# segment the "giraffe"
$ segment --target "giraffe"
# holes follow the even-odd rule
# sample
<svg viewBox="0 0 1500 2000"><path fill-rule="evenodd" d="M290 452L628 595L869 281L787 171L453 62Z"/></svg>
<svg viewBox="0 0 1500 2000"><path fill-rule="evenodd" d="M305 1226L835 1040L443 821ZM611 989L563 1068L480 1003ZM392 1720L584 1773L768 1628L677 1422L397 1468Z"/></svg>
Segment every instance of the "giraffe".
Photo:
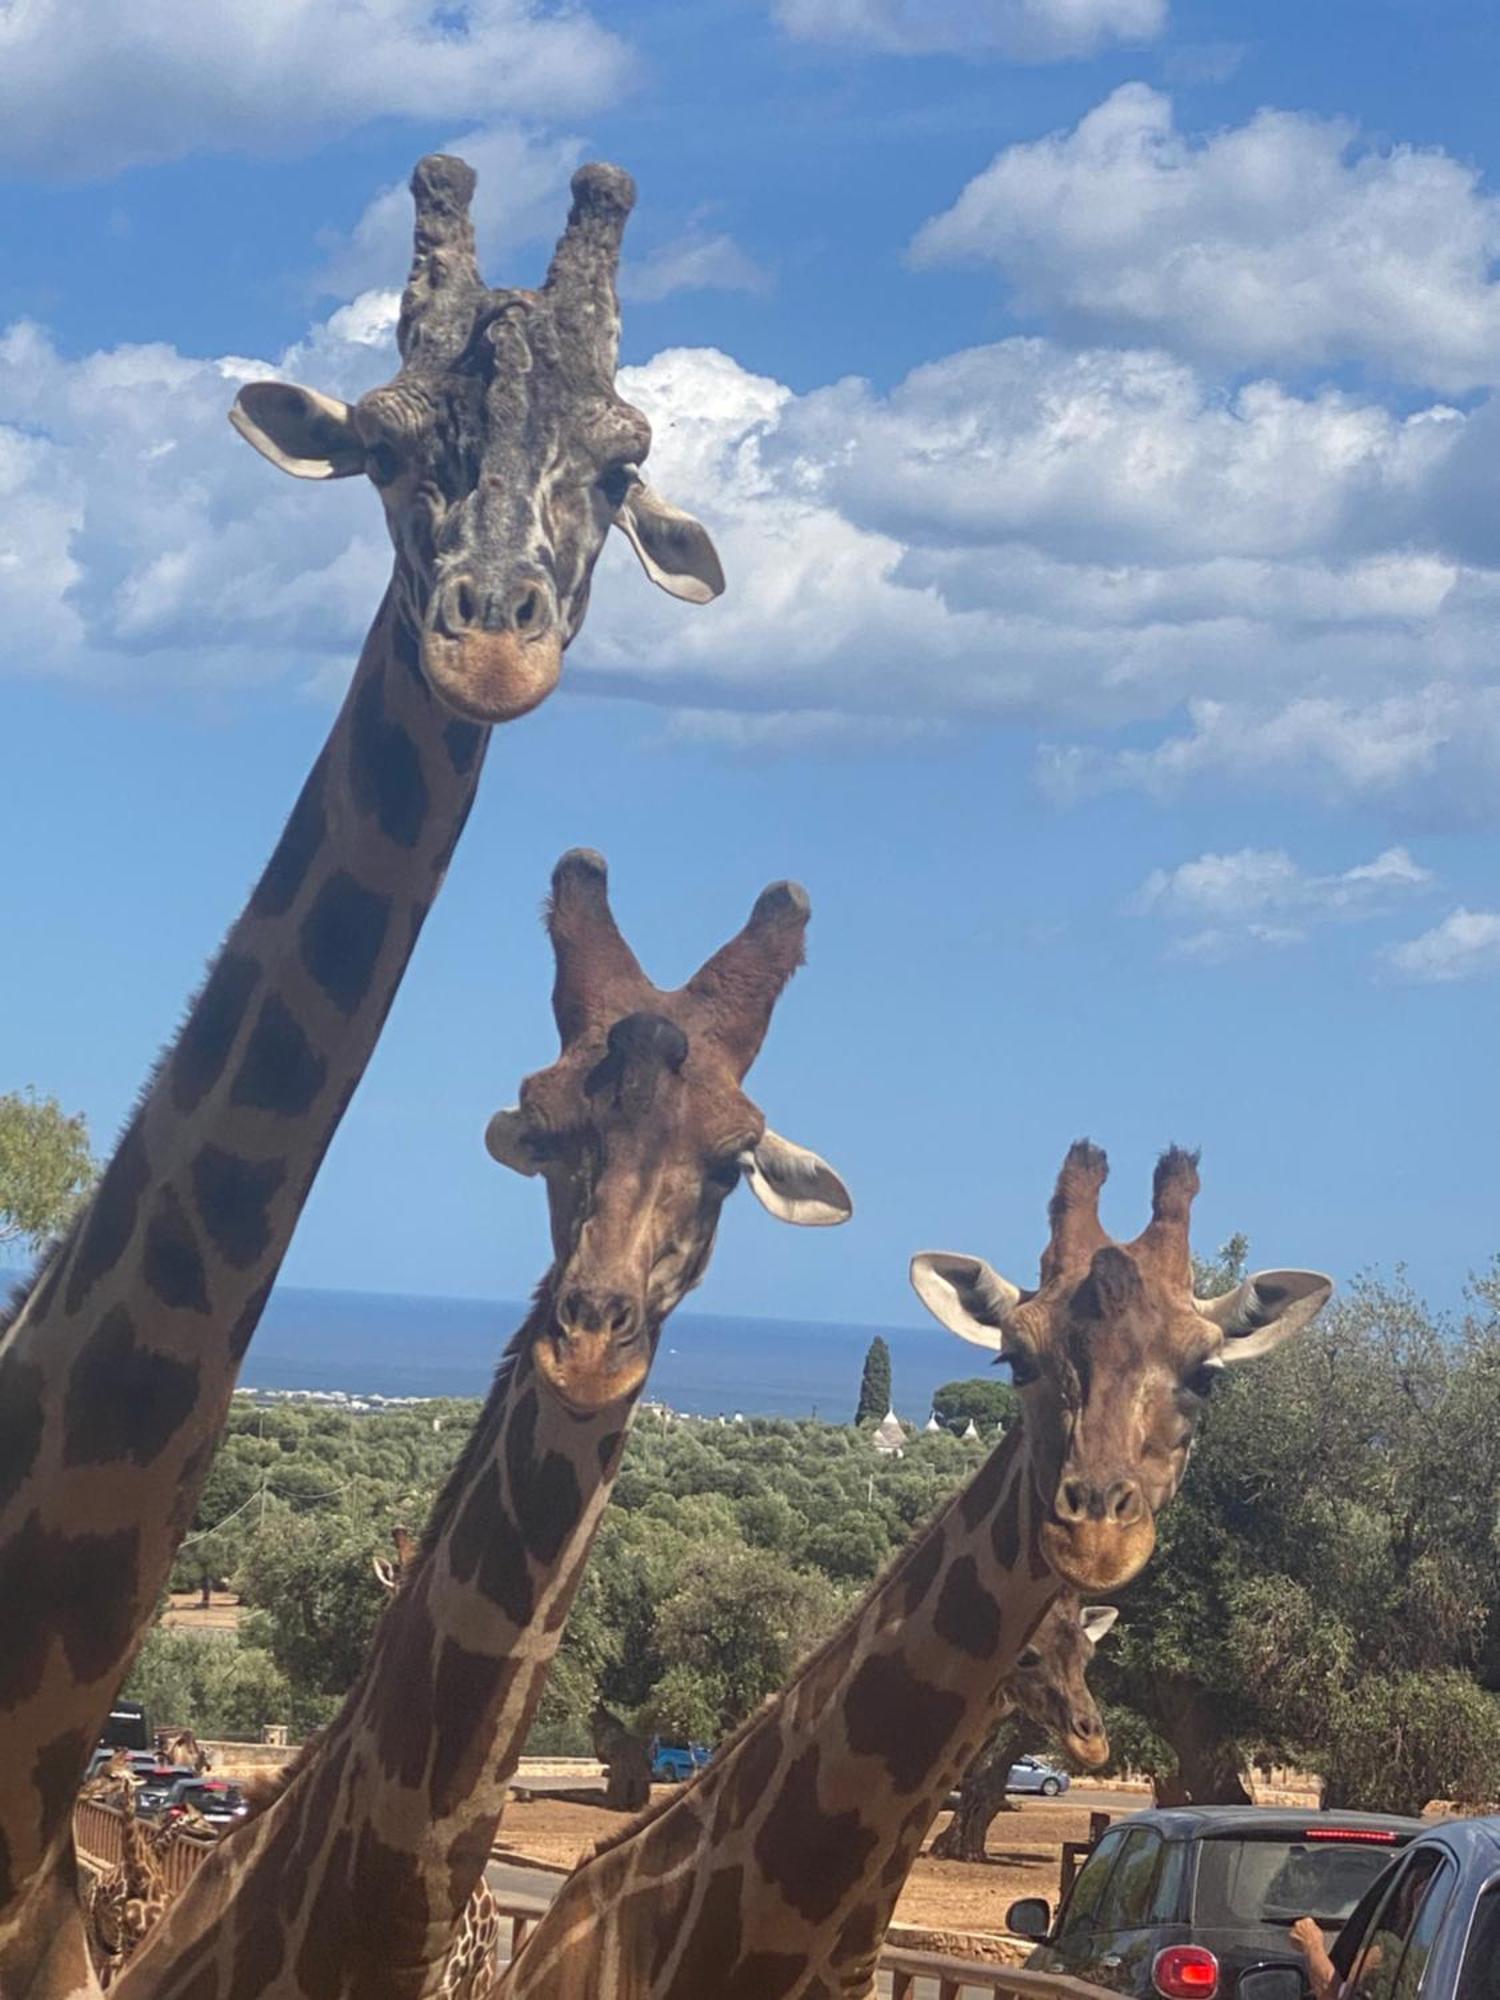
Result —
<svg viewBox="0 0 1500 2000"><path fill-rule="evenodd" d="M1115 1606L1082 1605L1076 1592L1065 1589L1053 1602L1022 1651L993 1715L998 1737L993 1736L961 1777L958 1799L948 1825L933 1843L931 1853L950 1859L972 1858L964 1840L971 1837L979 1858L983 1857L985 1834L1004 1798L1014 1736L1002 1726L1014 1714L1026 1718L1059 1741L1073 1761L1088 1769L1097 1769L1108 1760L1109 1746L1102 1718L1085 1678L1098 1644L1114 1625L1119 1614Z"/></svg>
<svg viewBox="0 0 1500 2000"><path fill-rule="evenodd" d="M108 1989L164 1911L170 1898L159 1852L136 1816L136 1787L128 1773L115 1777L100 1802L113 1802L121 1817L122 1860L98 1874L86 1898L85 1921L92 1942L100 1987Z"/></svg>
<svg viewBox="0 0 1500 2000"><path fill-rule="evenodd" d="M1131 1579L1152 1553L1155 1516L1181 1481L1199 1412L1221 1367L1265 1353L1307 1324L1330 1295L1331 1282L1315 1272L1262 1272L1219 1299L1194 1299L1187 1222L1198 1183L1196 1157L1173 1147L1157 1163L1150 1225L1127 1245L1106 1237L1097 1209L1108 1163L1083 1140L1071 1147L1055 1188L1039 1286L1024 1293L979 1258L925 1252L913 1260L913 1284L944 1325L1009 1361L1024 1416L781 1694L730 1741L690 1786L574 1873L497 1989L508 2000L826 2000L871 1995L879 1946L900 1890L935 1815L995 1724L998 1700L1024 1646L1062 1589L1116 1589Z"/></svg>
<svg viewBox="0 0 1500 2000"><path fill-rule="evenodd" d="M613 279L634 186L621 169L593 163L577 171L568 223L540 291L489 290L479 278L468 211L475 177L464 161L434 154L414 170L415 256L399 314L400 372L352 406L285 382L246 383L230 414L237 431L281 469L309 479L367 474L380 495L394 550L393 570L342 707L265 870L139 1103L84 1215L14 1306L0 1334L0 1987L9 2000L59 2000L91 1989L67 1835L72 1798L109 1704L153 1616L222 1425L239 1365L325 1151L369 1059L473 801L490 729L543 700L585 615L592 569L611 526L620 527L655 583L699 603L723 587L709 536L640 480L650 426L613 388L619 326Z"/></svg>
<svg viewBox="0 0 1500 2000"><path fill-rule="evenodd" d="M504 1355L489 1399L425 1527L420 1553L378 1623L361 1677L279 1800L210 1856L125 1979L120 2000L425 2000L436 1990L462 1913L487 1861L507 1790L623 1450L665 1317L706 1272L724 1200L742 1178L776 1219L810 1226L843 1222L852 1207L843 1185L823 1160L773 1133L742 1088L782 989L801 960L810 904L800 888L780 882L761 893L744 928L674 992L648 981L611 915L603 858L577 849L557 864L547 919L557 966L552 1002L562 1050L552 1066L525 1079L518 1106L490 1119L485 1142L498 1162L545 1181L554 1256L531 1311Z"/></svg>
<svg viewBox="0 0 1500 2000"><path fill-rule="evenodd" d="M206 1774L212 1767L212 1761L191 1730L181 1730L164 1739L160 1751L162 1761L199 1775Z"/></svg>

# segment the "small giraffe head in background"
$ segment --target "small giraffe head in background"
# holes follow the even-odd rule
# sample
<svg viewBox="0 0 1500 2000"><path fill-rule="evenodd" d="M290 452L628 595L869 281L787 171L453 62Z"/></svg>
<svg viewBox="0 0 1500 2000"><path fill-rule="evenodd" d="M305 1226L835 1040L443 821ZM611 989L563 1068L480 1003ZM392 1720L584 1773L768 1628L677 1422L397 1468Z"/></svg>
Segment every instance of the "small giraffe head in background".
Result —
<svg viewBox="0 0 1500 2000"><path fill-rule="evenodd" d="M1050 1208L1051 1234L1036 1289L1022 1290L978 1257L925 1251L911 1261L912 1282L923 1302L946 1327L1008 1362L1022 1403L1029 1457L1042 1511L1041 1547L1056 1574L1079 1590L1114 1590L1137 1574L1155 1547L1155 1517L1181 1481L1200 1414L1223 1368L1262 1356L1308 1325L1332 1292L1332 1281L1320 1272L1293 1270L1262 1271L1213 1300L1195 1297L1189 1238L1190 1209L1199 1186L1196 1155L1172 1147L1156 1164L1151 1223L1130 1243L1113 1242L1100 1223L1097 1202L1109 1168L1102 1150L1080 1140L1065 1158Z"/></svg>
<svg viewBox="0 0 1500 2000"><path fill-rule="evenodd" d="M401 1588L419 1553L419 1543L405 1526L398 1524L392 1527L391 1536L396 1553L394 1560L379 1556L372 1556L372 1567L377 1580L383 1590L393 1596Z"/></svg>
<svg viewBox="0 0 1500 2000"><path fill-rule="evenodd" d="M1119 1613L1113 1606L1083 1606L1075 1592L1064 1591L1052 1604L1019 1656L1006 1688L1017 1708L1058 1740L1075 1761L1086 1768L1095 1769L1107 1762L1110 1748L1103 1721L1085 1676L1098 1644L1115 1623Z"/></svg>
<svg viewBox="0 0 1500 2000"><path fill-rule="evenodd" d="M573 850L555 869L547 922L557 960L553 1004L562 1050L553 1066L525 1079L518 1106L491 1119L486 1142L494 1158L517 1171L545 1177L556 1262L540 1300L545 1322L532 1350L540 1374L571 1409L592 1412L635 1392L648 1372L662 1320L700 1279L709 1261L722 1203L742 1178L777 1220L823 1226L845 1221L853 1207L841 1180L823 1160L774 1134L740 1085L761 1046L776 1001L801 959L810 906L801 888L780 882L762 892L745 927L682 987L668 993L648 981L609 911L605 862L592 851Z"/></svg>
<svg viewBox="0 0 1500 2000"><path fill-rule="evenodd" d="M239 392L230 417L245 438L281 469L308 479L367 474L381 493L396 554L395 595L419 643L421 670L434 693L455 712L480 722L507 721L540 703L559 680L562 653L583 624L593 569L612 525L627 535L650 579L678 597L704 604L723 590L722 569L705 529L643 484L639 469L651 446L650 424L614 387L620 328L615 282L623 230L636 198L632 178L616 166L587 164L573 176L570 217L541 290L490 289L480 275L469 213L476 176L462 159L432 154L417 164L411 184L416 211L414 259L397 328L402 365L395 379L351 405L313 390L271 380L249 383Z"/></svg>

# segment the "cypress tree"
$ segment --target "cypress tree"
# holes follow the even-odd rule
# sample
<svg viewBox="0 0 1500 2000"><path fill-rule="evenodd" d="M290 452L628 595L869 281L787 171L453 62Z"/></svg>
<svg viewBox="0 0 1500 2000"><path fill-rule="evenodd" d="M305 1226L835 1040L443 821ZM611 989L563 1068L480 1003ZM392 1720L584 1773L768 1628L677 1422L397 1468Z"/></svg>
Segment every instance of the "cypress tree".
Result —
<svg viewBox="0 0 1500 2000"><path fill-rule="evenodd" d="M877 1335L872 1340L866 1354L855 1419L856 1425L879 1422L892 1406L892 1373L889 1347L883 1337Z"/></svg>

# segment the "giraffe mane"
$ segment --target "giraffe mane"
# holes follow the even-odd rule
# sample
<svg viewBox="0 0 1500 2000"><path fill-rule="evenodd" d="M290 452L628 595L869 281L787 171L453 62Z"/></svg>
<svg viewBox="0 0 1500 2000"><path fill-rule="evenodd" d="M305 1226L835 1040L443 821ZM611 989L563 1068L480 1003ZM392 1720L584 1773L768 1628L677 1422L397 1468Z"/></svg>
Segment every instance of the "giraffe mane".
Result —
<svg viewBox="0 0 1500 2000"><path fill-rule="evenodd" d="M0 1342L11 1331L25 1307L69 1246L91 1203L91 1196L83 1200L68 1225L48 1240L37 1253L30 1272L9 1290L8 1295L0 1306ZM157 1053L121 1124L105 1161L113 1159L151 1095L229 941L226 933L185 1005L174 1033Z"/></svg>
<svg viewBox="0 0 1500 2000"><path fill-rule="evenodd" d="M71 1237L71 1227L47 1241L36 1255L30 1272L10 1287L8 1295L0 1307L0 1340L8 1333L19 1318L27 1302L40 1287L48 1272L58 1260Z"/></svg>
<svg viewBox="0 0 1500 2000"><path fill-rule="evenodd" d="M503 1404L510 1391L511 1380L523 1352L538 1329L537 1323L544 1310L551 1272L536 1287L529 1312L503 1350L483 1408L430 1511L412 1569L429 1556L448 1526L475 1460L488 1452L492 1445L487 1421Z"/></svg>

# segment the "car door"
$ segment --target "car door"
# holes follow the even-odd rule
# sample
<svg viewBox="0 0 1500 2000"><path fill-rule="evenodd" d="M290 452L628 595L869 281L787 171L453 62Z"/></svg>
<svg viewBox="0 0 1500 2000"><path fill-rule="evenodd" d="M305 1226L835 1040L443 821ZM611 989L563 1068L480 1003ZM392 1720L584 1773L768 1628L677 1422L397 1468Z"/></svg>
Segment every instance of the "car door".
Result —
<svg viewBox="0 0 1500 2000"><path fill-rule="evenodd" d="M1425 1970L1445 1912L1457 1881L1457 1871L1441 1847L1418 1845L1391 1871L1383 1892L1357 1938L1341 1939L1335 1962L1347 1969L1343 1991L1344 2000L1421 2000Z"/></svg>
<svg viewBox="0 0 1500 2000"><path fill-rule="evenodd" d="M1095 1956L1086 1976L1105 1988L1129 1994L1150 1992L1150 1967L1156 1939L1155 1890L1166 1844L1158 1830L1148 1826L1129 1830L1094 1918Z"/></svg>
<svg viewBox="0 0 1500 2000"><path fill-rule="evenodd" d="M1037 1968L1087 1976L1097 1948L1095 1920L1112 1872L1126 1838L1127 1828L1117 1827L1106 1832L1082 1866L1061 1909L1049 1940L1028 1962Z"/></svg>

